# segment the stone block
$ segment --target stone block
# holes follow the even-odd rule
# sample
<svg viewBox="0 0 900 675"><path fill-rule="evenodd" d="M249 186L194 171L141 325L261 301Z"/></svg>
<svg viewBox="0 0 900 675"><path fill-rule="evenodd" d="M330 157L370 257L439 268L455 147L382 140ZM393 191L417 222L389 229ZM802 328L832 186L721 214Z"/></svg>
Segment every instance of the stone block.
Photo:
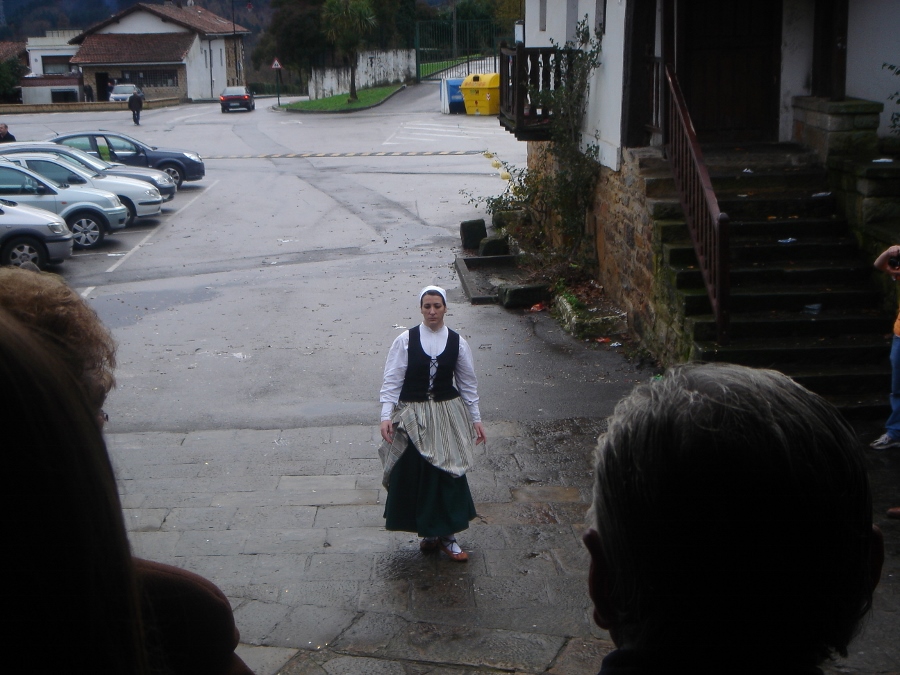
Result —
<svg viewBox="0 0 900 675"><path fill-rule="evenodd" d="M856 190L862 195L869 197L892 197L896 199L900 199L900 178L892 180L888 179L863 179L858 181L856 185Z"/></svg>
<svg viewBox="0 0 900 675"><path fill-rule="evenodd" d="M580 501L580 494L577 488L572 487L550 486L525 486L511 489L513 500L517 502L576 502Z"/></svg>
<svg viewBox="0 0 900 675"><path fill-rule="evenodd" d="M297 653L296 649L239 644L235 651L238 655L248 666L252 672L261 675L275 674L279 672L281 667Z"/></svg>
<svg viewBox="0 0 900 675"><path fill-rule="evenodd" d="M595 337L624 334L628 332L627 317L626 312L619 310L609 310L592 314L588 311L577 310L564 296L556 297L555 305L563 326L568 332L579 337Z"/></svg>
<svg viewBox="0 0 900 675"><path fill-rule="evenodd" d="M337 637L343 634L356 618L356 611L328 609L301 605L294 608L292 612L277 624L266 639L271 646L301 648L307 650L316 650L334 642Z"/></svg>
<svg viewBox="0 0 900 675"><path fill-rule="evenodd" d="M866 198L862 200L862 219L864 223L873 223L893 221L900 221L900 201L895 198L891 199L887 198Z"/></svg>
<svg viewBox="0 0 900 675"><path fill-rule="evenodd" d="M825 138L827 154L856 155L873 155L877 153L878 145L878 140L876 135L870 131L848 131L828 133Z"/></svg>
<svg viewBox="0 0 900 675"><path fill-rule="evenodd" d="M877 130L880 123L880 115L875 114L873 115L866 115L855 115L853 118L853 125L855 129L860 129Z"/></svg>
<svg viewBox="0 0 900 675"><path fill-rule="evenodd" d="M478 248L478 252L479 256L509 255L510 254L508 238L504 236L492 236L483 238L480 242Z"/></svg>
<svg viewBox="0 0 900 675"><path fill-rule="evenodd" d="M505 228L514 227L524 221L528 218L527 212L523 210L516 210L512 211L507 211L497 212L492 215L492 227L499 230Z"/></svg>
<svg viewBox="0 0 900 675"><path fill-rule="evenodd" d="M530 285L522 285L500 286L498 289L498 296L500 303L506 308L520 308L529 307L537 303L548 299L550 295L548 285L544 284L534 284Z"/></svg>
<svg viewBox="0 0 900 675"><path fill-rule="evenodd" d="M484 219L477 219L473 220L463 221L460 224L460 235L463 249L474 249L478 248L480 241L487 236L486 225Z"/></svg>

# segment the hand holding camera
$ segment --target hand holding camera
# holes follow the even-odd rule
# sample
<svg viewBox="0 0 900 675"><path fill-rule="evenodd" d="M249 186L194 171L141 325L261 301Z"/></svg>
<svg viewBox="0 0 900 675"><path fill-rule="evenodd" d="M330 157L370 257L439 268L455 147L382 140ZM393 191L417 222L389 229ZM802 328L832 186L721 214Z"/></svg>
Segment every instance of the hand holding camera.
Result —
<svg viewBox="0 0 900 675"><path fill-rule="evenodd" d="M888 274L896 281L900 281L900 245L893 245L879 255L874 264L875 268L880 270Z"/></svg>

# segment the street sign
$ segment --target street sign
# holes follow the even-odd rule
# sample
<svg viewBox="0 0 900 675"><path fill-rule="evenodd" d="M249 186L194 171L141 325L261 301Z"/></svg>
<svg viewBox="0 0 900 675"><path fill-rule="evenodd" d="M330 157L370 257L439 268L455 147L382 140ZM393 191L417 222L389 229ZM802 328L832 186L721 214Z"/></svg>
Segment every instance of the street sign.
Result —
<svg viewBox="0 0 900 675"><path fill-rule="evenodd" d="M282 69L282 66L277 58L273 61L271 68L274 69L278 70Z"/></svg>

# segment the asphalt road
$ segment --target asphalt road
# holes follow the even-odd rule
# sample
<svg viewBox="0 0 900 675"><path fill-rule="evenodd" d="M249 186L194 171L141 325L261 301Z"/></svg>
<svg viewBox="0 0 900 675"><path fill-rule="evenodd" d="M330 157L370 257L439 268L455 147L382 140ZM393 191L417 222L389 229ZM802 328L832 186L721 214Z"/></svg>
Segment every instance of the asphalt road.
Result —
<svg viewBox="0 0 900 675"><path fill-rule="evenodd" d="M272 99L259 100L256 112L221 113L217 102L145 111L138 129L127 112L49 114L7 119L20 140L43 140L61 132L99 128L129 133L150 144L198 151L206 160L206 179L185 185L160 214L108 239L98 251L78 253L57 270L92 303L119 341L118 387L109 399L110 432L247 428L266 429L341 424L366 424L378 419L377 399L386 350L402 327L417 324L416 293L425 284L443 285L449 292L448 324L469 339L475 351L485 420L533 420L607 416L618 398L649 373L635 371L614 349L581 343L562 332L549 317L468 304L452 266L460 250L459 221L487 215L465 195L499 194L505 185L482 151L489 150L512 164L524 165L526 149L491 118L440 114L437 86L423 84L403 91L380 107L348 115L303 115L272 111Z"/></svg>

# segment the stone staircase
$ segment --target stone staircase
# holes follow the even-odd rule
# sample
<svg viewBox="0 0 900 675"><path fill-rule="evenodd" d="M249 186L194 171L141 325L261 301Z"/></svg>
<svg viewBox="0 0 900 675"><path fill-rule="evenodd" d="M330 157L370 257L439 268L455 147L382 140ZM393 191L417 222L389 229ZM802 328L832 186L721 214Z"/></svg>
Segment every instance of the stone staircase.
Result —
<svg viewBox="0 0 900 675"><path fill-rule="evenodd" d="M850 416L887 416L890 385L889 343L893 316L883 310L883 300L872 280L872 263L862 256L845 219L836 212L835 200L827 188L826 172L813 154L796 145L769 144L744 148L703 148L721 209L731 217L731 340L727 346L717 345L715 321L675 191L671 171L664 160L651 160L641 167L650 210L662 241L663 264L676 312L683 317L685 333L693 338L692 360L730 362L779 370L824 396Z"/></svg>

